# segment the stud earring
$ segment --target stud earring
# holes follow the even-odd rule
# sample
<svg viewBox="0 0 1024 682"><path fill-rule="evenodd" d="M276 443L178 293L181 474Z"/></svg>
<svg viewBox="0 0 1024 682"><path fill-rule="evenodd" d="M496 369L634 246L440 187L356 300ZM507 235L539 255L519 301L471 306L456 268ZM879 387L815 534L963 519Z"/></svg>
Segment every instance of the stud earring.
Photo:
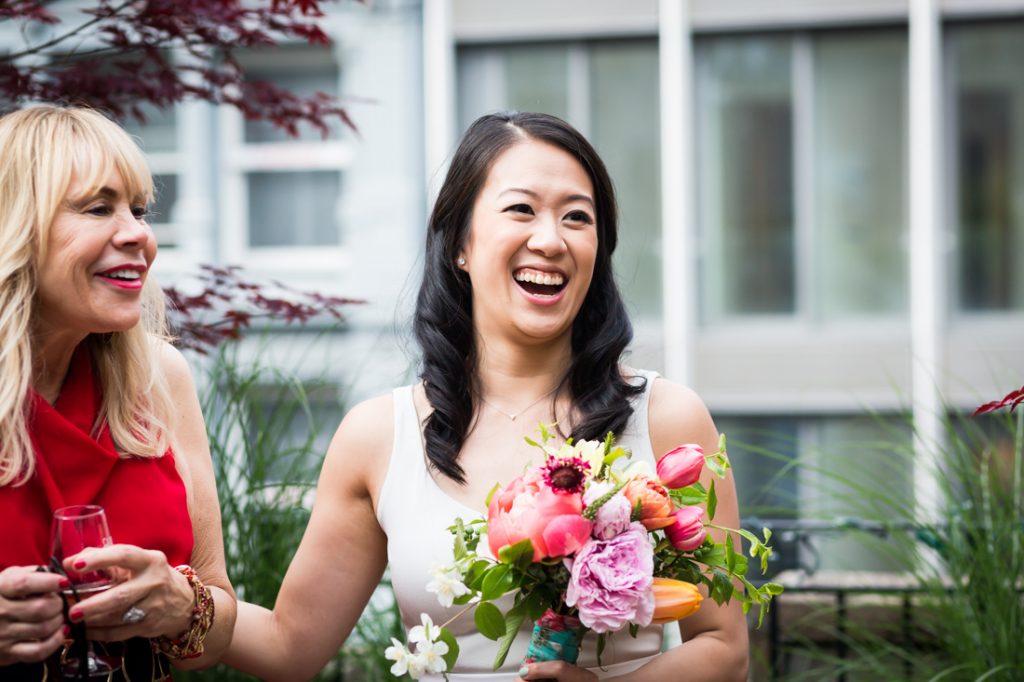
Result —
<svg viewBox="0 0 1024 682"><path fill-rule="evenodd" d="M465 258L461 256L459 256L456 260L457 265L460 267L465 266L466 262Z"/></svg>

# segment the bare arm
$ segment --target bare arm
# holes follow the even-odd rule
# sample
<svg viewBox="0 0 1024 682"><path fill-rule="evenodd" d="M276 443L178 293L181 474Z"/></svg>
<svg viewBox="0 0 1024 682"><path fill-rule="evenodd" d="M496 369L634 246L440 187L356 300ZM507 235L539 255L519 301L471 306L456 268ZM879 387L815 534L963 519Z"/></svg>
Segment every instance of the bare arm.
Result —
<svg viewBox="0 0 1024 682"><path fill-rule="evenodd" d="M190 564L206 586L210 587L215 603L215 621L204 642L204 654L197 659L179 662L181 668L197 668L208 667L218 661L230 642L236 616L236 598L228 577L225 561L220 507L206 428L190 369L178 350L166 346L162 355L163 368L168 379L173 405L177 410L169 427L174 440L176 456L188 470L186 482L189 487L189 511L193 527L194 543Z"/></svg>
<svg viewBox="0 0 1024 682"><path fill-rule="evenodd" d="M273 611L241 602L233 641L225 658L226 663L264 679L287 681L309 678L319 672L348 636L378 583L387 562L386 538L375 517L369 483L381 475L391 449L393 415L390 395L357 405L345 418L331 442L317 488L316 500L308 527L286 575Z"/></svg>
<svg viewBox="0 0 1024 682"><path fill-rule="evenodd" d="M748 660L748 636L746 623L738 600L720 607L707 598L696 614L679 622L683 644L654 659L634 674L629 676L630 680L685 680L689 682L721 682L746 680ZM692 390L659 378L652 390L649 418L652 445L658 457L681 443L698 443L708 455L718 449L718 432L701 399ZM725 479L719 479L705 468L701 483L708 487L714 479L718 500L714 523L738 529L740 518L734 481L730 470ZM719 531L710 531L716 541L725 542L724 534ZM734 542L739 543L739 537L733 537Z"/></svg>
<svg viewBox="0 0 1024 682"><path fill-rule="evenodd" d="M194 541L190 564L205 586L209 587L214 600L214 621L204 641L204 654L198 658L173 662L178 666L191 669L207 667L217 662L230 641L235 619L235 595L228 579L224 558L220 511L205 425L189 367L181 354L166 343L160 342L159 361L172 398L172 413L163 417L171 438L176 465L185 486ZM90 636L99 640L122 640L135 636L176 638L190 627L194 594L185 577L171 568L162 552L126 545L116 545L108 548L86 550L80 556L88 560L89 567L117 567L129 571L131 579L76 606L72 611L80 610L89 626ZM140 623L125 625L120 617L129 606L141 606L146 614Z"/></svg>

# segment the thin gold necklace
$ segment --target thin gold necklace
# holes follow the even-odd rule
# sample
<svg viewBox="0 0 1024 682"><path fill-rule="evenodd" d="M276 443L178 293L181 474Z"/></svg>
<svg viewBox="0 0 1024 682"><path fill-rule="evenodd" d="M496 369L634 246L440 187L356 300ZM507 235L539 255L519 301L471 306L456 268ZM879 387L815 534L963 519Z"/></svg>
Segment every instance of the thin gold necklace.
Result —
<svg viewBox="0 0 1024 682"><path fill-rule="evenodd" d="M479 400L494 410L515 423L518 417L525 413L543 400L556 392L559 386L557 384L555 387L532 402L524 408L515 413L509 413L496 406L481 395Z"/></svg>

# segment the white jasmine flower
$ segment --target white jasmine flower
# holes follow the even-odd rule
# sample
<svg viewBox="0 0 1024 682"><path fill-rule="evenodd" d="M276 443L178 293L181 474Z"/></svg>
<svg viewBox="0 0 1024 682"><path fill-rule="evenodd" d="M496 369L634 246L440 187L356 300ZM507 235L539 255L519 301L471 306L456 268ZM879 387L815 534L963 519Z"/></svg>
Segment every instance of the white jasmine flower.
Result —
<svg viewBox="0 0 1024 682"><path fill-rule="evenodd" d="M411 678L415 680L420 679L426 671L426 666L420 655L410 655L408 663L408 673Z"/></svg>
<svg viewBox="0 0 1024 682"><path fill-rule="evenodd" d="M469 588L461 581L462 575L456 570L449 567L444 567L433 564L431 570L432 579L426 586L426 590L437 595L439 603L446 608L450 608L456 598L470 593Z"/></svg>
<svg viewBox="0 0 1024 682"><path fill-rule="evenodd" d="M448 653L448 645L442 641L432 642L422 641L417 643L417 653L414 657L416 661L417 666L421 666L426 671L433 673L440 673L446 670L447 665L443 658L444 655Z"/></svg>
<svg viewBox="0 0 1024 682"><path fill-rule="evenodd" d="M399 677L407 673L409 669L410 658L413 654L406 648L404 644L395 638L391 638L392 646L386 648L384 653L385 659L396 661L390 670L392 675Z"/></svg>
<svg viewBox="0 0 1024 682"><path fill-rule="evenodd" d="M433 642L440 633L438 628L435 627L429 615L425 613L421 613L421 625L414 626L409 632L408 639L410 643L417 644L424 642Z"/></svg>

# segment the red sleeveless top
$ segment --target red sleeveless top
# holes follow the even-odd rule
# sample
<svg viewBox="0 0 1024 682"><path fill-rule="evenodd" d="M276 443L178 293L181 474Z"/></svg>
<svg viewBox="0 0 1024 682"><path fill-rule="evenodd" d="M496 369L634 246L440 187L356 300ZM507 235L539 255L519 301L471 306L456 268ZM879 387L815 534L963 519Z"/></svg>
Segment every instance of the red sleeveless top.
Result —
<svg viewBox="0 0 1024 682"><path fill-rule="evenodd" d="M64 385L56 404L52 406L33 390L30 397L29 428L35 448L35 474L24 485L0 487L0 569L16 565L48 564L52 513L58 507L81 504L98 504L105 507L113 541L163 551L170 565L189 563L193 547L193 531L187 505L185 487L176 469L172 451L156 458L120 457L115 450L109 430L105 424L95 439L91 434L102 399L102 388L94 374L89 350L83 341L73 355Z"/></svg>

